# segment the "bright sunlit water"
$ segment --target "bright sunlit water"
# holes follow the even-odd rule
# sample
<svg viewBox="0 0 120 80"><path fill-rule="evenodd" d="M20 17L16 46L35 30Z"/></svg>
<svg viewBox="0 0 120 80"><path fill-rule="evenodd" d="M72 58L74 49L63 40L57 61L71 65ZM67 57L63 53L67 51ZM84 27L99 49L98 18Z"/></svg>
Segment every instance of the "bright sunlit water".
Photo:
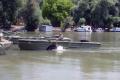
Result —
<svg viewBox="0 0 120 80"><path fill-rule="evenodd" d="M0 80L120 80L120 37L120 33L90 33L92 34L86 33L73 33L67 32L69 33L64 33L64 35L69 37L73 39L74 40L87 39L91 41L101 42L102 44L103 45L99 48L93 49L67 49L61 52L53 51L20 51L17 46L12 46L14 47L9 50L5 52L8 54L0 56ZM51 35L54 33L43 33L41 35ZM36 36L40 34L41 33L37 33L33 35ZM25 36L27 35L28 37L28 34L22 34Z"/></svg>

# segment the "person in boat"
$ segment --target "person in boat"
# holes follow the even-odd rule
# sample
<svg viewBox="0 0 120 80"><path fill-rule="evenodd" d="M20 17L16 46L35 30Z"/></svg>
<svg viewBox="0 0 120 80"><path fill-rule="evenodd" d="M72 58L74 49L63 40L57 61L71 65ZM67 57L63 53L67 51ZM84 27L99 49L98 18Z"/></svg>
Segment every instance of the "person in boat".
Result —
<svg viewBox="0 0 120 80"><path fill-rule="evenodd" d="M52 42L47 48L46 50L53 50L57 48L57 44L54 42Z"/></svg>
<svg viewBox="0 0 120 80"><path fill-rule="evenodd" d="M63 40L64 37L62 33L59 33L58 38L58 40Z"/></svg>

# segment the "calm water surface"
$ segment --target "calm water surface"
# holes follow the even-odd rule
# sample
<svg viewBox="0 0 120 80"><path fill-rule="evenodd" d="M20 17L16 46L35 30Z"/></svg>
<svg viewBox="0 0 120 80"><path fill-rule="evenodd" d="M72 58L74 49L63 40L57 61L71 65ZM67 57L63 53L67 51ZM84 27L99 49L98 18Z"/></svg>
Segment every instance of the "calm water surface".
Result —
<svg viewBox="0 0 120 80"><path fill-rule="evenodd" d="M62 52L50 51L21 51L16 47L13 48L7 51L7 55L0 56L0 80L120 80L120 33L77 33L67 32L69 33L64 33L64 35L73 39L74 40L87 39L91 41L101 42L102 44L102 46L100 48L96 49L82 49L70 50L66 50ZM45 35L49 36L51 35L56 33L45 33L39 34L41 33L37 33L32 36ZM27 36L32 35L32 34L24 34L21 36Z"/></svg>

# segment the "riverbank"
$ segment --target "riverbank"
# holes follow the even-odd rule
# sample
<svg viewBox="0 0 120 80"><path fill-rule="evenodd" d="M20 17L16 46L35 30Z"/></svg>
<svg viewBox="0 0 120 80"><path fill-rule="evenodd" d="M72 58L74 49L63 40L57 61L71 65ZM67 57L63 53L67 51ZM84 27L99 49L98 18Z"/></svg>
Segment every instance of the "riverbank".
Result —
<svg viewBox="0 0 120 80"><path fill-rule="evenodd" d="M22 30L24 30L25 27L20 25L21 26L17 25L13 25L10 27L13 27L9 30L13 32L14 32ZM62 31L60 27L53 27L53 30L51 31L57 31L61 32ZM68 32L72 31L71 28L67 28L66 31Z"/></svg>
<svg viewBox="0 0 120 80"><path fill-rule="evenodd" d="M53 31L57 31L61 32L62 31L60 27L53 27ZM71 28L67 28L66 31L68 32L72 31Z"/></svg>

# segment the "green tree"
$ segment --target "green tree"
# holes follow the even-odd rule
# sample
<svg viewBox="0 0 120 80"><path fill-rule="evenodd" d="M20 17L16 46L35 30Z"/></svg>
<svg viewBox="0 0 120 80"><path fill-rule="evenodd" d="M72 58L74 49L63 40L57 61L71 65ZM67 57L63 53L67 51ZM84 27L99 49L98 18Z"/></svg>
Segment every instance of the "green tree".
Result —
<svg viewBox="0 0 120 80"><path fill-rule="evenodd" d="M118 8L119 12L119 17L120 15L120 0L118 0L117 4L116 2L116 7Z"/></svg>
<svg viewBox="0 0 120 80"><path fill-rule="evenodd" d="M19 8L21 5L21 1L19 0L1 0L0 2L1 6L0 4L2 12L0 13L2 14L1 17L1 22L3 26L3 28L8 29L10 28L11 24L14 24L17 14L17 12Z"/></svg>
<svg viewBox="0 0 120 80"><path fill-rule="evenodd" d="M78 25L79 24L80 25L84 25L86 22L85 18L80 18L79 21Z"/></svg>
<svg viewBox="0 0 120 80"><path fill-rule="evenodd" d="M120 27L120 17L112 17L114 27Z"/></svg>
<svg viewBox="0 0 120 80"><path fill-rule="evenodd" d="M61 28L62 32L65 32L67 28L68 28L72 27L74 23L73 18L74 17L69 16L67 17L63 20Z"/></svg>
<svg viewBox="0 0 120 80"><path fill-rule="evenodd" d="M96 24L96 27L101 27L105 28L106 27L110 27L105 25L109 24L107 22L109 18L111 15L110 14L110 10L109 9L115 4L113 4L110 2L106 0L101 0L98 4L94 10L92 14L92 20L94 24L94 27Z"/></svg>
<svg viewBox="0 0 120 80"><path fill-rule="evenodd" d="M110 28L111 23L114 23L110 21L114 21L109 17L119 17L120 15L120 0L74 0L77 1L78 4L77 7L75 7L72 11L73 20L74 20L76 24L78 23L81 18L85 18L86 21L85 24L90 25L93 27L97 27L95 28L101 27L106 28Z"/></svg>
<svg viewBox="0 0 120 80"><path fill-rule="evenodd" d="M46 19L42 19L41 23L40 21L41 25L51 25L51 24L50 20Z"/></svg>
<svg viewBox="0 0 120 80"><path fill-rule="evenodd" d="M36 1L30 0L28 0L26 7L23 9L22 13L21 13L24 20L25 26L25 28L28 32L31 31L29 32L34 31L37 29L39 22L39 16L37 10L37 5Z"/></svg>
<svg viewBox="0 0 120 80"><path fill-rule="evenodd" d="M80 18L85 18L86 20L86 24L90 25L91 23L91 16L93 12L94 9L99 1L100 0L78 0L78 4L77 7L74 8L72 12L73 19L77 25L77 23L78 23Z"/></svg>
<svg viewBox="0 0 120 80"><path fill-rule="evenodd" d="M0 29L3 25L2 21L3 13L3 8L1 0L0 3Z"/></svg>
<svg viewBox="0 0 120 80"><path fill-rule="evenodd" d="M43 1L42 14L44 18L48 18L51 22L53 25L54 26L60 26L61 22L68 16L70 15L70 12L73 6L72 2L70 1L72 0L45 0Z"/></svg>
<svg viewBox="0 0 120 80"><path fill-rule="evenodd" d="M75 8L72 14L73 16L73 18L77 25L77 23L78 23L80 18L84 17L85 12L89 9L89 5L85 2L80 2L82 3L79 3L77 8Z"/></svg>

